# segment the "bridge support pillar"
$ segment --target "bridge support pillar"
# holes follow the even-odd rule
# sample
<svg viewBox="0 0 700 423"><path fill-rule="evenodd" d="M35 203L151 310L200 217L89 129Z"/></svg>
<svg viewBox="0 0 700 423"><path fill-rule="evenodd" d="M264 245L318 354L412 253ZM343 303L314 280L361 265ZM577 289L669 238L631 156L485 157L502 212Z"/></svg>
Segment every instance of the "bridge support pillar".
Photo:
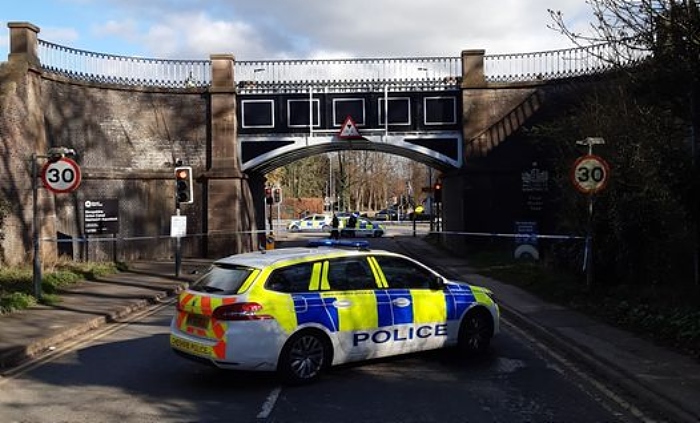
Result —
<svg viewBox="0 0 700 423"><path fill-rule="evenodd" d="M206 254L209 258L250 251L256 248L257 240L254 202L248 182L248 177L241 171L238 154L235 80L234 79L234 55L211 55L212 81L210 92L210 116L211 140L207 158L207 171L203 174L206 197L206 229L207 235Z"/></svg>
<svg viewBox="0 0 700 423"><path fill-rule="evenodd" d="M39 241L44 238L56 238L56 209L55 196L46 189L35 189L40 182L32 178L32 172L28 173L27 169L39 169L45 163L49 146L45 121L45 112L42 106L42 89L40 64L37 53L39 28L27 22L11 22L7 24L10 31L10 48L7 62L2 73L2 94L3 108L0 112L0 131L4 140L0 149L5 165L3 171L4 179L12 184L3 186L3 199L17 211L4 216L0 243L1 259L4 264L21 264L29 257L43 261L54 262L58 255L56 243Z"/></svg>

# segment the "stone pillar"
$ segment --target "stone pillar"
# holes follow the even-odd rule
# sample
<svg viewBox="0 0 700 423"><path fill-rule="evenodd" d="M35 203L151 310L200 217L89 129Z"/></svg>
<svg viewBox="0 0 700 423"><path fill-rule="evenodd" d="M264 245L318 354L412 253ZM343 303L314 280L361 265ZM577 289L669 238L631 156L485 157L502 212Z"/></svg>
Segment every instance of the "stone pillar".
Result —
<svg viewBox="0 0 700 423"><path fill-rule="evenodd" d="M461 86L462 92L462 129L464 142L463 155L464 164L466 164L474 149L474 144L481 131L486 128L486 117L490 108L485 98L488 94L488 85L485 78L484 71L484 60L485 50L464 50L461 55L462 59L462 82Z"/></svg>
<svg viewBox="0 0 700 423"><path fill-rule="evenodd" d="M234 56L226 54L211 56L212 70L212 82L210 90L210 118L211 137L207 154L207 170L204 174L206 198L207 256L216 257L250 251L256 247L257 235L253 233L256 229L254 204L246 175L240 169L237 140L236 96L234 73Z"/></svg>
<svg viewBox="0 0 700 423"><path fill-rule="evenodd" d="M486 87L486 82L484 72L484 60L485 50L464 50L461 55L462 61L462 89Z"/></svg>
<svg viewBox="0 0 700 423"><path fill-rule="evenodd" d="M470 146L480 129L477 122L480 122L484 108L479 106L480 100L486 91L487 85L484 72L484 61L485 49L463 50L461 54L462 62L462 127L464 147L463 159L464 167L455 175L443 178L443 197L449 199L443 204L444 222L444 228L449 231L464 231L466 222L465 218L468 209L474 207L465 196L469 191L474 176L465 168L472 161L468 153ZM456 253L462 253L462 249L469 239L462 237L447 239L443 235L443 242L447 245Z"/></svg>
<svg viewBox="0 0 700 423"><path fill-rule="evenodd" d="M26 22L11 22L7 24L10 31L10 51L8 57L8 62L14 62L18 61L27 63L31 67L40 68L40 63L38 53L38 34L41 30L36 26Z"/></svg>
<svg viewBox="0 0 700 423"><path fill-rule="evenodd" d="M1 99L3 105L0 109L0 133L4 139L0 148L0 153L5 159L5 178L13 183L14 188L6 193L6 200L14 204L12 215L6 217L3 228L5 237L1 242L4 253L2 260L9 264L30 263L33 258L33 230L34 225L33 188L37 188L37 209L38 233L39 239L56 238L56 221L55 196L41 186L41 180L32 180L32 169L40 170L45 163L49 145L46 134L42 96L42 81L40 65L37 50L39 28L27 22L10 22L8 26L10 33L10 52L3 74ZM57 254L56 242L39 241L41 262L55 261ZM35 163L31 163L33 157L37 157Z"/></svg>

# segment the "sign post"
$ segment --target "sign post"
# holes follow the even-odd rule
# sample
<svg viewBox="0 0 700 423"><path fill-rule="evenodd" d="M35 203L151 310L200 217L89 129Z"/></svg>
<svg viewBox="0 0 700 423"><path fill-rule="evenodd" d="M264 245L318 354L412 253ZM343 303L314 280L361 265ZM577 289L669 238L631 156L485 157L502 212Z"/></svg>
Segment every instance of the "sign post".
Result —
<svg viewBox="0 0 700 423"><path fill-rule="evenodd" d="M575 161L570 174L572 182L577 190L582 193L588 195L588 211L587 234L584 249L584 269L586 272L587 287L590 289L593 283L593 223L594 201L595 194L601 191L606 187L610 173L610 166L604 159L592 153L593 145L601 145L605 143L604 138L593 137L589 137L583 140L577 141L577 145L584 145L588 147L588 154L580 157Z"/></svg>
<svg viewBox="0 0 700 423"><path fill-rule="evenodd" d="M63 147L52 147L44 156L33 152L30 158L31 162L32 177L33 231L32 239L33 245L33 281L35 298L40 301L42 297L41 283L42 279L41 251L39 235L40 231L40 222L38 214L38 178L42 180L44 187L56 194L72 192L80 185L81 179L80 167L71 157L77 156L74 149ZM40 158L49 160L39 169L38 162Z"/></svg>

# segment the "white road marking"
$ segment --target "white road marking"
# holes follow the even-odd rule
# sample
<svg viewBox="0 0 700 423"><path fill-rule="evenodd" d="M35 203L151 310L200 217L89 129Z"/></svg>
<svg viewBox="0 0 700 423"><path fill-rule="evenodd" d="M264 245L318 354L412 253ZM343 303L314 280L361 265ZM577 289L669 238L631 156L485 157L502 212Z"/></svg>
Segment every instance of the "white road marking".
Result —
<svg viewBox="0 0 700 423"><path fill-rule="evenodd" d="M557 353L544 344L538 341L506 320L501 317L501 323L517 334L521 337L527 340L538 348L544 351L560 365L595 388L599 393L624 409L644 423L657 423L655 420L647 416L639 409L625 400L610 389L603 383L581 370L565 357Z"/></svg>
<svg viewBox="0 0 700 423"><path fill-rule="evenodd" d="M257 418L260 419L267 419L273 410L277 400L281 392L281 387L276 387L268 396L262 407L261 411L258 413Z"/></svg>
<svg viewBox="0 0 700 423"><path fill-rule="evenodd" d="M171 298L171 299L139 311L128 316L116 323L108 323L104 327L90 331L73 339L60 344L54 347L50 347L47 352L13 368L1 374L0 375L0 386L21 375L40 367L45 364L59 358L76 351L88 344L114 333L136 321L152 315L164 308L172 305L177 298Z"/></svg>

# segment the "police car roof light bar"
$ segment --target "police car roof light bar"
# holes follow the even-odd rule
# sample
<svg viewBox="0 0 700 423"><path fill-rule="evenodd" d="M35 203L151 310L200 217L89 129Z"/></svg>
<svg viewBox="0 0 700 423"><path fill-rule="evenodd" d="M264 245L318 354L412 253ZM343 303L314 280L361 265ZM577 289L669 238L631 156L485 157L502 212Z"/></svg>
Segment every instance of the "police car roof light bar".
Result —
<svg viewBox="0 0 700 423"><path fill-rule="evenodd" d="M312 240L307 243L307 247L322 247L345 248L355 248L363 250L369 250L369 242L365 240L353 240L355 241L345 240L321 239L319 240Z"/></svg>

